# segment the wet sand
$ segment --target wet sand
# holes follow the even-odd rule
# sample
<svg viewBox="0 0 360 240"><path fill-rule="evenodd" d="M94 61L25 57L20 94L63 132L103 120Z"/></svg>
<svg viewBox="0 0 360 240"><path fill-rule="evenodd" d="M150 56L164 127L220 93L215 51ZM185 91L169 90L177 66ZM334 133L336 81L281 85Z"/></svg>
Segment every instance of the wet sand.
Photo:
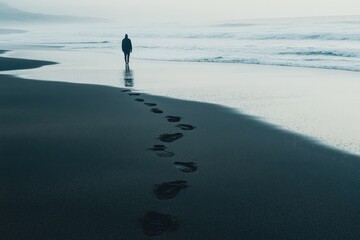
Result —
<svg viewBox="0 0 360 240"><path fill-rule="evenodd" d="M0 71L14 70L21 69L31 69L40 67L44 65L50 65L55 64L55 62L47 61L34 60L30 60L14 58L0 57ZM8 51L5 50L0 50L0 55Z"/></svg>
<svg viewBox="0 0 360 240"><path fill-rule="evenodd" d="M212 104L184 101L127 91L121 88L23 79L0 74L0 185L0 239L148 239L150 235L162 239L358 239L360 235L360 158L319 145L301 136L277 129L252 118ZM39 67L48 63L16 59L6 67L1 58L2 71L28 66Z"/></svg>
<svg viewBox="0 0 360 240"><path fill-rule="evenodd" d="M131 86L138 90L155 95L186 100L218 104L236 109L242 113L260 118L264 121L284 129L310 137L325 144L360 156L360 143L358 135L360 131L360 111L356 111L360 106L360 80L360 72L335 71L316 69L255 65L220 63L167 62L132 59L131 64L131 71L125 72L123 66L123 58L121 54L102 53L93 51L67 51L45 49L25 49L8 52L5 56L9 57L48 60L61 63L46 68L7 72L25 78L38 79L46 81L52 81L80 83L118 87ZM128 77L133 77L133 81L123 81Z"/></svg>

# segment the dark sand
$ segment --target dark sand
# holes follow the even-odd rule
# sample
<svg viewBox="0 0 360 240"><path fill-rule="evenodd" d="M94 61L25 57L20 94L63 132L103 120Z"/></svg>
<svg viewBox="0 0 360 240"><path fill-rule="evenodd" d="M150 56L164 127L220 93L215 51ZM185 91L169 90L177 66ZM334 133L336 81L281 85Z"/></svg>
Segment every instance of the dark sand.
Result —
<svg viewBox="0 0 360 240"><path fill-rule="evenodd" d="M178 227L172 232L167 232L154 239L360 239L360 158L315 143L300 136L279 130L246 116L215 105L177 100L146 95L131 96L122 89L98 86L28 80L0 74L0 240L42 240L57 239L61 240L120 239L149 239L143 233L141 219L147 212L155 211L173 216L178 222ZM176 189L160 201L153 192L163 194L159 188L164 182L187 181L186 189ZM179 162L195 162L199 165L197 171L186 173L179 171L173 164ZM168 150L176 154L172 157L160 157L149 150L155 144L164 144ZM2 69L18 67L40 66L48 63L15 60L7 67L1 62ZM151 113L151 107L134 100L139 98L157 105L164 113ZM184 136L171 135L173 142L162 142L159 135L180 133ZM182 117L181 122L169 122L164 118L169 115ZM177 124L189 124L197 128L191 130L181 130ZM147 217L159 216L148 212Z"/></svg>
<svg viewBox="0 0 360 240"><path fill-rule="evenodd" d="M21 59L14 58L0 57L0 71L12 70L21 69L28 69L37 68L46 65L56 64L56 63L48 61L31 60ZM2 54L6 52L6 50L0 50L0 54Z"/></svg>

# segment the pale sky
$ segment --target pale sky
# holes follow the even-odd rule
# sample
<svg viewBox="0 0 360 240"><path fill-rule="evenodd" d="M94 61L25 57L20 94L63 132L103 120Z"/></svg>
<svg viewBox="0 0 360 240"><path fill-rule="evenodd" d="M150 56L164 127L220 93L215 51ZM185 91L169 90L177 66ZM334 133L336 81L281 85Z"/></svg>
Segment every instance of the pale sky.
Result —
<svg viewBox="0 0 360 240"><path fill-rule="evenodd" d="M41 13L60 14L83 16L89 16L116 19L128 23L175 22L195 23L225 21L241 19L293 17L311 16L352 15L360 15L360 0L127 0L129 1L121 0L0 0L11 6L24 10Z"/></svg>

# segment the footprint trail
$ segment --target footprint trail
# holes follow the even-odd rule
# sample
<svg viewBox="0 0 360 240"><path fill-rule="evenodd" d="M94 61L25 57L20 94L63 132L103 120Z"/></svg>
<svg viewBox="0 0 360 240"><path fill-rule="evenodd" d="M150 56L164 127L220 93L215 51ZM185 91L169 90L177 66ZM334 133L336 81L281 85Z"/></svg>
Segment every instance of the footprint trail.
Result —
<svg viewBox="0 0 360 240"><path fill-rule="evenodd" d="M164 117L166 118L168 122L180 122L182 118L178 116L168 116Z"/></svg>
<svg viewBox="0 0 360 240"><path fill-rule="evenodd" d="M177 229L178 225L178 221L176 217L169 215L160 213L153 211L149 211L151 212L147 212L141 220L143 233L147 236L158 236L163 234L167 232L175 231Z"/></svg>
<svg viewBox="0 0 360 240"><path fill-rule="evenodd" d="M155 103L144 103L145 105L150 107L157 106L157 104Z"/></svg>
<svg viewBox="0 0 360 240"><path fill-rule="evenodd" d="M182 190L187 188L188 186L186 181L179 181L181 180L177 181L168 182L157 185L154 186L154 193L157 199L162 200L166 200L175 198Z"/></svg>
<svg viewBox="0 0 360 240"><path fill-rule="evenodd" d="M163 112L163 111L157 108L153 108L152 110L151 108L151 112L158 114L164 113Z"/></svg>
<svg viewBox="0 0 360 240"><path fill-rule="evenodd" d="M198 167L196 163L192 162L175 162L174 164L177 169L182 172L187 173L191 173L197 171Z"/></svg>
<svg viewBox="0 0 360 240"><path fill-rule="evenodd" d="M177 230L178 226L178 221L177 217L153 211L148 211L141 219L141 226L143 234L150 237L157 236ZM154 185L153 192L155 196L158 200L170 200L176 198L179 194L182 191L189 187L186 180L177 180ZM168 151L166 146L161 144L157 144L145 150L152 151L157 157L167 158L174 157L175 153ZM182 162L178 161L173 163L176 169L184 173L195 173L198 169L198 165L194 162ZM161 134L158 138L161 142L172 143L184 137L184 133L178 133L167 134ZM150 111L156 114L162 114L163 110L156 108L157 104L150 102L145 102L145 99L141 98L135 98L134 100L138 102L143 102L145 106L152 107ZM196 127L189 124L176 124L174 127L184 131L194 130ZM181 121L183 117L177 116L166 116L165 119L171 123L177 123ZM129 89L125 89L121 91L131 96L140 96L140 93L133 92Z"/></svg>
<svg viewBox="0 0 360 240"><path fill-rule="evenodd" d="M163 142L165 142L170 143L175 141L183 137L184 135L181 133L176 133L172 134L161 134L158 139Z"/></svg>
<svg viewBox="0 0 360 240"><path fill-rule="evenodd" d="M162 157L171 157L175 156L175 153L168 151L165 150L168 148L164 146L166 145L155 145L151 148L146 149L149 150L150 150L154 152L157 156Z"/></svg>
<svg viewBox="0 0 360 240"><path fill-rule="evenodd" d="M188 124L179 124L175 126L179 128L182 130L192 130L196 128L196 127L193 126Z"/></svg>

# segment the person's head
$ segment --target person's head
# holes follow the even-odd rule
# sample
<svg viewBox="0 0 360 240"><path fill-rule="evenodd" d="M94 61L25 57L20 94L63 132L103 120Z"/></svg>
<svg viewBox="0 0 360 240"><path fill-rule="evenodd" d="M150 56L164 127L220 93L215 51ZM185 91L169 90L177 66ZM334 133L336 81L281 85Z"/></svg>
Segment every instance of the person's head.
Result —
<svg viewBox="0 0 360 240"><path fill-rule="evenodd" d="M128 38L128 34L125 34L125 38Z"/></svg>

